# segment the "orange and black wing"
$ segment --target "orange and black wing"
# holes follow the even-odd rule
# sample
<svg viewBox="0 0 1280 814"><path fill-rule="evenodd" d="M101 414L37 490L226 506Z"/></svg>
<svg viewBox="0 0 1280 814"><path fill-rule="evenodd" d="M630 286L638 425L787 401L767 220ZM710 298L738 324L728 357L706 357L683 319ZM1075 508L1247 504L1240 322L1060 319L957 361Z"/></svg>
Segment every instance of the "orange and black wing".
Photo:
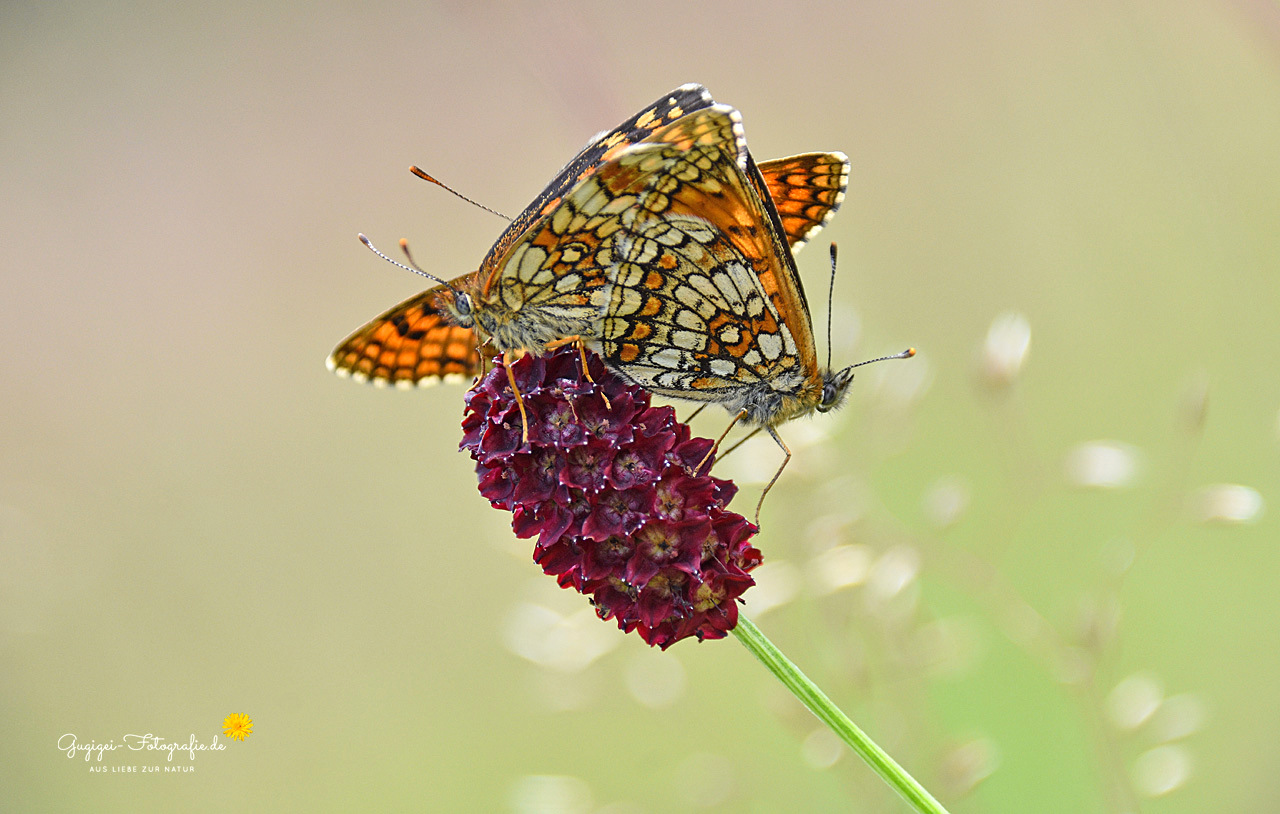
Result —
<svg viewBox="0 0 1280 814"><path fill-rule="evenodd" d="M842 152L809 153L759 163L758 167L780 218L781 225L793 252L797 252L829 222L843 201L849 177L850 165L848 157Z"/></svg>
<svg viewBox="0 0 1280 814"><path fill-rule="evenodd" d="M570 191L621 150L646 138L656 129L693 112L715 104L707 88L695 83L689 83L672 90L613 129L599 133L572 159L561 169L531 203L516 217L495 242L480 268L490 268L537 220L553 211Z"/></svg>
<svg viewBox="0 0 1280 814"><path fill-rule="evenodd" d="M449 288L440 286L411 297L368 323L341 343L327 359L327 366L339 375L381 386L410 387L431 385L441 381L462 381L473 377L478 373L482 351L490 358L496 353L492 348L479 349L477 336L473 330L448 324L437 298L453 296ZM472 284L476 272L452 280L451 287L464 290Z"/></svg>
<svg viewBox="0 0 1280 814"><path fill-rule="evenodd" d="M597 182L596 175L638 144L648 144L657 132L668 132L679 123L714 106L709 93L699 85L686 85L670 93L609 133L599 136L562 171L540 196L504 233L481 264L479 283L472 307L480 323L501 326L492 339L500 350L535 349L555 340L573 336L594 337L598 332L605 287L612 263L609 237L619 231L628 211L639 205L635 194L615 193Z"/></svg>
<svg viewBox="0 0 1280 814"><path fill-rule="evenodd" d="M747 155L738 112L725 106L714 106L681 119L603 165L592 180L616 199L634 197L637 201L621 217L622 228L607 241L612 263L600 346L606 363L632 381L663 396L721 403L732 409L748 406L751 419L771 424L792 414L794 403L815 404L821 389L810 322L792 257L773 205L758 193L759 174Z"/></svg>

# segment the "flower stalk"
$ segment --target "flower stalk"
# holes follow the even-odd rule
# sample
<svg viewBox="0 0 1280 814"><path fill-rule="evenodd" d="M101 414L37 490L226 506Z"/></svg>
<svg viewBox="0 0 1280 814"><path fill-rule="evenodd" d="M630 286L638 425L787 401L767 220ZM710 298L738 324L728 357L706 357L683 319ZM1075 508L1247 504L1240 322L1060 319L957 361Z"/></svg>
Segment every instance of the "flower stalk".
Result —
<svg viewBox="0 0 1280 814"><path fill-rule="evenodd" d="M461 446L475 459L480 492L496 508L511 512L516 536L535 539L533 559L562 586L589 596L599 616L663 649L683 639L714 640L732 632L788 689L920 813L945 814L945 808L863 732L738 610L741 595L755 584L750 574L763 558L749 542L759 529L726 507L737 492L735 484L708 474L714 459L711 439L693 437L689 426L677 420L671 407L650 407L649 393L614 376L594 355L566 346L541 357L526 356L496 367L468 392Z"/></svg>
<svg viewBox="0 0 1280 814"><path fill-rule="evenodd" d="M757 658L797 697L806 708L824 723L905 800L920 814L947 814L946 809L917 781L837 707L826 694L774 645L746 616L741 615L731 633Z"/></svg>

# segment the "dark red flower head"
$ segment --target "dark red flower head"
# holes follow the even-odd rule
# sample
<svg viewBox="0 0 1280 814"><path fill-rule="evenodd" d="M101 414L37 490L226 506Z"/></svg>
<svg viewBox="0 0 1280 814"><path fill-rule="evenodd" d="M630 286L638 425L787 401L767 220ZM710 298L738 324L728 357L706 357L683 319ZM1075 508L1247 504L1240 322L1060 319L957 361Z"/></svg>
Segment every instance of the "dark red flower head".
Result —
<svg viewBox="0 0 1280 814"><path fill-rule="evenodd" d="M694 471L712 447L711 439L691 437L690 427L677 421L672 407L651 407L649 393L610 374L594 354L587 354L591 381L582 375L579 351L568 345L544 357L524 356L506 369L497 364L467 396L462 447L476 460L480 492L496 507L513 512L512 528L520 538L537 538L533 559L562 586L590 596L601 619L616 618L620 629L638 632L647 643L665 648L682 638L720 639L737 624L737 598L755 582L747 573L761 563L761 553L747 543L757 528L725 507L737 490L731 482L706 475L710 460ZM529 443L522 443L522 417L507 377L514 375L527 410Z"/></svg>

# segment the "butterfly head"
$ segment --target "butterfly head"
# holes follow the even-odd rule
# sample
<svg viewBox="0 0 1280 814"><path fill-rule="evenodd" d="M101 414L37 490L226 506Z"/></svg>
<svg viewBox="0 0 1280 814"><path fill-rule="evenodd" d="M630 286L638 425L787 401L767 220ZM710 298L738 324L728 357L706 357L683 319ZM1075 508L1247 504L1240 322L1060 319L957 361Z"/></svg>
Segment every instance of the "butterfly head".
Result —
<svg viewBox="0 0 1280 814"><path fill-rule="evenodd" d="M849 386L854 378L853 367L849 367L834 371L827 369L823 374L823 387L820 401L816 408L818 412L824 413L840 407L845 399Z"/></svg>
<svg viewBox="0 0 1280 814"><path fill-rule="evenodd" d="M435 281L439 285L424 294L438 309L447 313L456 325L470 329L474 324L471 290L473 286L475 274L467 275L451 281L446 281L435 275L425 271L414 261L406 240L402 238L399 243L409 263L407 265L389 257L376 247L372 243L364 234L358 234L359 240L376 255L398 267Z"/></svg>
<svg viewBox="0 0 1280 814"><path fill-rule="evenodd" d="M452 286L447 286L436 296L436 304L449 315L451 321L460 327L469 328L473 327L475 323L471 294L463 290Z"/></svg>

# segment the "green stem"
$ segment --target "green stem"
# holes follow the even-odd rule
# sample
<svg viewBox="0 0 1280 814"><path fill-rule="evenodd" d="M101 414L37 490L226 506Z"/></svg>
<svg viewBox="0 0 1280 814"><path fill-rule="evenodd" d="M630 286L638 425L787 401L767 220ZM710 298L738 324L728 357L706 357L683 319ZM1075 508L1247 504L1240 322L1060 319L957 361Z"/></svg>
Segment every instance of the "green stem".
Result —
<svg viewBox="0 0 1280 814"><path fill-rule="evenodd" d="M733 632L742 644L750 651L817 717L829 727L883 779L921 814L947 814L946 809L922 786L861 730L746 617L740 615Z"/></svg>

